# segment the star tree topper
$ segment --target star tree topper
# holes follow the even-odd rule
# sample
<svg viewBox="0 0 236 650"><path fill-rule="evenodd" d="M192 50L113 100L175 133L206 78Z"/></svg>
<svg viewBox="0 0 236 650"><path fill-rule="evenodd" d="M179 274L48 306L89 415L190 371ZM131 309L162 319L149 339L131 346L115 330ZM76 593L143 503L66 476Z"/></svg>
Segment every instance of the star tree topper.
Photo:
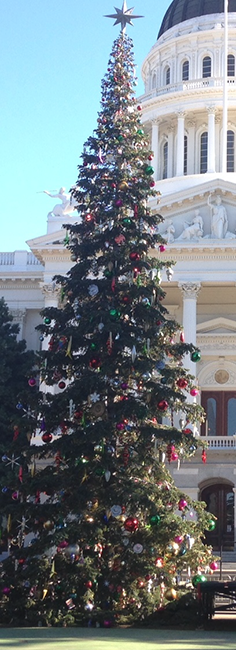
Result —
<svg viewBox="0 0 236 650"><path fill-rule="evenodd" d="M134 8L128 9L127 8L126 0L124 0L123 3L122 9L121 9L114 7L116 11L116 14L108 15L104 16L115 19L115 21L114 25L121 24L121 31L124 33L126 29L126 24L133 25L132 20L132 19L141 18L144 16L134 15L132 13Z"/></svg>

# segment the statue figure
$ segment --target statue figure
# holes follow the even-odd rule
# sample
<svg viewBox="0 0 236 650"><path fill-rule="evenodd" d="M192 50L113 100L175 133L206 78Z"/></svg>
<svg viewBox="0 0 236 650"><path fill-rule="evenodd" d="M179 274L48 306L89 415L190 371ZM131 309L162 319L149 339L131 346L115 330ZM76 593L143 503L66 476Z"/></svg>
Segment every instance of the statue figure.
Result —
<svg viewBox="0 0 236 650"><path fill-rule="evenodd" d="M194 215L195 213L194 219L193 217L192 222L185 222L184 225L184 229L182 233L178 238L180 240L185 240L189 241L193 239L198 240L202 237L203 237L203 220L200 214L198 209L196 209Z"/></svg>
<svg viewBox="0 0 236 650"><path fill-rule="evenodd" d="M166 229L164 233L162 233L162 237L165 239L168 244L173 243L174 239L175 228L172 220L167 220L165 226L166 224Z"/></svg>
<svg viewBox="0 0 236 650"><path fill-rule="evenodd" d="M74 200L70 194L67 194L64 187L61 187L58 192L59 193L53 194L52 194L48 191L44 190L44 193L53 198L58 198L61 200L61 204L56 204L52 210L48 214L48 216L61 217L72 214L75 210L76 209Z"/></svg>
<svg viewBox="0 0 236 650"><path fill-rule="evenodd" d="M216 195L215 204L210 201L212 195L210 194L208 198L208 204L211 210L211 237L213 238L222 239L226 237L228 228L228 223L227 214L226 210L222 204L220 195Z"/></svg>

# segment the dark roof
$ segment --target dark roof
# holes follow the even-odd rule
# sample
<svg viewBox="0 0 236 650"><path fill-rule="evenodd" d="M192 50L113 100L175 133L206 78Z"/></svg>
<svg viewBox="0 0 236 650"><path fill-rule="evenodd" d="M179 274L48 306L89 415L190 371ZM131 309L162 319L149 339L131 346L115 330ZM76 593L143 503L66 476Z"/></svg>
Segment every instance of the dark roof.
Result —
<svg viewBox="0 0 236 650"><path fill-rule="evenodd" d="M162 21L160 29L157 38L159 38L162 34L173 26L182 23L182 22L195 17L212 14L224 13L224 0L173 0L166 12ZM229 0L228 12L236 12L236 0Z"/></svg>

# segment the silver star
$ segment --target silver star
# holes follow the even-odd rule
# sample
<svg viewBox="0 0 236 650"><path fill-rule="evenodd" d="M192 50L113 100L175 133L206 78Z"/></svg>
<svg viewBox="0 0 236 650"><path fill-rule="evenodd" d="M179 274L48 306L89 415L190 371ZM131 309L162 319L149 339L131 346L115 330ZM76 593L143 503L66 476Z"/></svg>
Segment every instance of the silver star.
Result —
<svg viewBox="0 0 236 650"><path fill-rule="evenodd" d="M133 25L132 20L133 19L140 18L144 16L134 15L132 13L134 8L128 9L127 8L126 0L124 0L123 3L122 9L121 9L114 7L116 11L116 14L108 15L104 16L115 19L115 21L114 25L121 24L121 31L124 33L126 29L126 24Z"/></svg>
<svg viewBox="0 0 236 650"><path fill-rule="evenodd" d="M7 465L11 465L12 470L14 467L14 465L21 465L16 461L19 461L17 460L21 458L19 457L15 458L13 453L11 458L8 458L7 456L8 463L6 463L6 467Z"/></svg>

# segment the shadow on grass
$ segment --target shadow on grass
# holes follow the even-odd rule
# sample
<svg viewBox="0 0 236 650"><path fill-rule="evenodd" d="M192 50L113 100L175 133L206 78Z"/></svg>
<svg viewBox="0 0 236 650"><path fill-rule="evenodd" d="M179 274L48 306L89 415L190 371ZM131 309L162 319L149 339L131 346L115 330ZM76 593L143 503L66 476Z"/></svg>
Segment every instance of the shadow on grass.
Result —
<svg viewBox="0 0 236 650"><path fill-rule="evenodd" d="M204 650L236 650L236 632L225 630L220 632L211 630L169 630L129 628L125 629L121 628L107 629L74 628L0 628L0 648L12 650L23 646L29 650L83 650L133 650L133 648L141 650Z"/></svg>

